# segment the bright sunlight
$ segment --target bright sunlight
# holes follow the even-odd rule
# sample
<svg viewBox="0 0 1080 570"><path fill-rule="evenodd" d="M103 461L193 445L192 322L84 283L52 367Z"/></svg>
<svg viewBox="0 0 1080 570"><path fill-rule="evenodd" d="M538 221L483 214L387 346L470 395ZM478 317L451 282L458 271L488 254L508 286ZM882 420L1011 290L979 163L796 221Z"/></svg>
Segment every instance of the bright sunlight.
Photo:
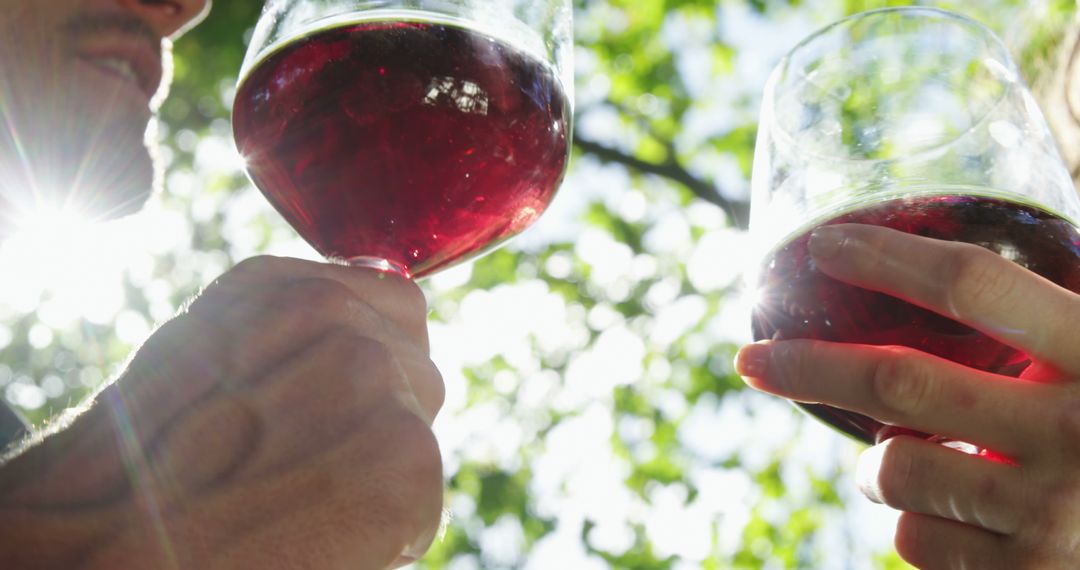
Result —
<svg viewBox="0 0 1080 570"><path fill-rule="evenodd" d="M150 330L150 323L136 323L125 314L124 278L143 285L153 273L155 257L184 239L191 229L179 213L166 211L152 202L143 213L116 221L100 222L87 219L77 212L53 207L40 208L22 218L17 233L0 245L0 263L20 278L0 280L0 312L21 314L37 311L42 323L54 329L65 328L81 318L96 324L127 323L119 332L123 341L134 344L141 341Z"/></svg>

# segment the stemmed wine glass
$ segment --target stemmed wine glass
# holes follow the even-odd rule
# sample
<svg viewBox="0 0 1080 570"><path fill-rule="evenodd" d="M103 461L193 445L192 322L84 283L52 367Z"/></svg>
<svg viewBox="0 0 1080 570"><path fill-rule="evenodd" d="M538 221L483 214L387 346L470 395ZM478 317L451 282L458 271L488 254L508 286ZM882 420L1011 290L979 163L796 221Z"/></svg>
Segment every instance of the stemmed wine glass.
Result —
<svg viewBox="0 0 1080 570"><path fill-rule="evenodd" d="M545 211L560 183L568 160L572 111L571 0L267 0L249 47L236 94L233 123L235 138L250 178L298 233L327 258L419 278L482 253L524 230Z"/></svg>
<svg viewBox="0 0 1080 570"><path fill-rule="evenodd" d="M962 16L930 8L897 8L866 12L835 23L804 40L783 59L769 81L764 99L752 180L751 232L770 248L757 277L759 300L752 316L755 340L803 338L852 343L907 346L977 369L1016 377L1031 363L1027 355L966 326L893 297L838 282L817 271L806 249L813 228L836 223L874 224L941 239L973 243L989 249L1061 285L1080 291L1080 201L1044 120L1002 42L984 25ZM869 417L816 404L802 407L837 429L869 444L893 432Z"/></svg>

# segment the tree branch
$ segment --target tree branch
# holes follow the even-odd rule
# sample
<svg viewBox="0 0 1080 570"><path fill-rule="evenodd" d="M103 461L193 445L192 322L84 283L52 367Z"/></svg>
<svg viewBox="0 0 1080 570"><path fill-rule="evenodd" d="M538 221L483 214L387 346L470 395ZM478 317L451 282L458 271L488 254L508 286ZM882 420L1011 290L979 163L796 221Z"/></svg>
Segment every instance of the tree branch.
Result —
<svg viewBox="0 0 1080 570"><path fill-rule="evenodd" d="M698 198L722 208L726 212L733 226L744 229L748 226L749 214L749 204L745 202L728 200L720 194L714 184L691 173L674 158L662 163L648 162L611 147L575 134L574 146L586 154L591 155L602 162L620 164L644 174L648 174L666 178L683 186L692 192Z"/></svg>

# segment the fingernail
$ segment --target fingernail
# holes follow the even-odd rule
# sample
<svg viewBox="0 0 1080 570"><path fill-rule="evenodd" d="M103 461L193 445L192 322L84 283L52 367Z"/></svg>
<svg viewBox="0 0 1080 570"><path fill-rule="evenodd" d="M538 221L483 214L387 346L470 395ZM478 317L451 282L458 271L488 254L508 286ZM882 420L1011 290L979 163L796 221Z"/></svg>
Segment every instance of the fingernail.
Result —
<svg viewBox="0 0 1080 570"><path fill-rule="evenodd" d="M416 562L419 558L410 557L412 556L401 555L388 567L392 570L395 570Z"/></svg>
<svg viewBox="0 0 1080 570"><path fill-rule="evenodd" d="M440 522L440 525L426 532L411 544L406 547L391 566L394 569L406 566L417 561L425 555L434 541L436 537L441 531L443 523L446 519L447 513L444 509Z"/></svg>
<svg viewBox="0 0 1080 570"><path fill-rule="evenodd" d="M844 231L838 228L827 226L823 226L814 230L811 235L808 246L811 253L815 258L823 260L829 259L836 256L840 251L847 239Z"/></svg>
<svg viewBox="0 0 1080 570"><path fill-rule="evenodd" d="M768 344L759 343L748 345L743 347L736 356L734 365L736 371L740 376L758 378L764 376L770 359L771 349Z"/></svg>
<svg viewBox="0 0 1080 570"><path fill-rule="evenodd" d="M405 548L395 561L390 566L391 569L398 569L418 561L426 552L430 543L430 538L425 542L422 540Z"/></svg>

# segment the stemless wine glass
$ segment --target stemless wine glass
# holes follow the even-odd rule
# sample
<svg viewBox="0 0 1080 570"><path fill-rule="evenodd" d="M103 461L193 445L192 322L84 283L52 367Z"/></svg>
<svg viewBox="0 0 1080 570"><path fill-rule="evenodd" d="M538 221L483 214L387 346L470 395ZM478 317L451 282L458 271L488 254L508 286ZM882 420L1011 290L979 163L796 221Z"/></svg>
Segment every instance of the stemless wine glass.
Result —
<svg viewBox="0 0 1080 570"><path fill-rule="evenodd" d="M545 211L561 181L569 156L572 109L571 0L267 0L250 45L235 98L233 125L238 148L253 182L300 235L325 257L418 278L480 254L524 230Z"/></svg>
<svg viewBox="0 0 1080 570"><path fill-rule="evenodd" d="M875 224L930 237L979 244L1061 285L1080 291L1080 201L1040 112L1001 41L983 25L961 16L929 8L899 8L865 12L834 24L805 39L784 58L769 81L764 100L752 181L751 232L771 248L757 276L760 299L752 315L755 340L804 338L853 343L908 346L977 369L1016 377L1030 364L1030 357L969 327L896 298L838 282L817 271L806 249L810 232L817 226L840 223ZM803 408L837 429L867 443L893 432L869 417L811 403Z"/></svg>

